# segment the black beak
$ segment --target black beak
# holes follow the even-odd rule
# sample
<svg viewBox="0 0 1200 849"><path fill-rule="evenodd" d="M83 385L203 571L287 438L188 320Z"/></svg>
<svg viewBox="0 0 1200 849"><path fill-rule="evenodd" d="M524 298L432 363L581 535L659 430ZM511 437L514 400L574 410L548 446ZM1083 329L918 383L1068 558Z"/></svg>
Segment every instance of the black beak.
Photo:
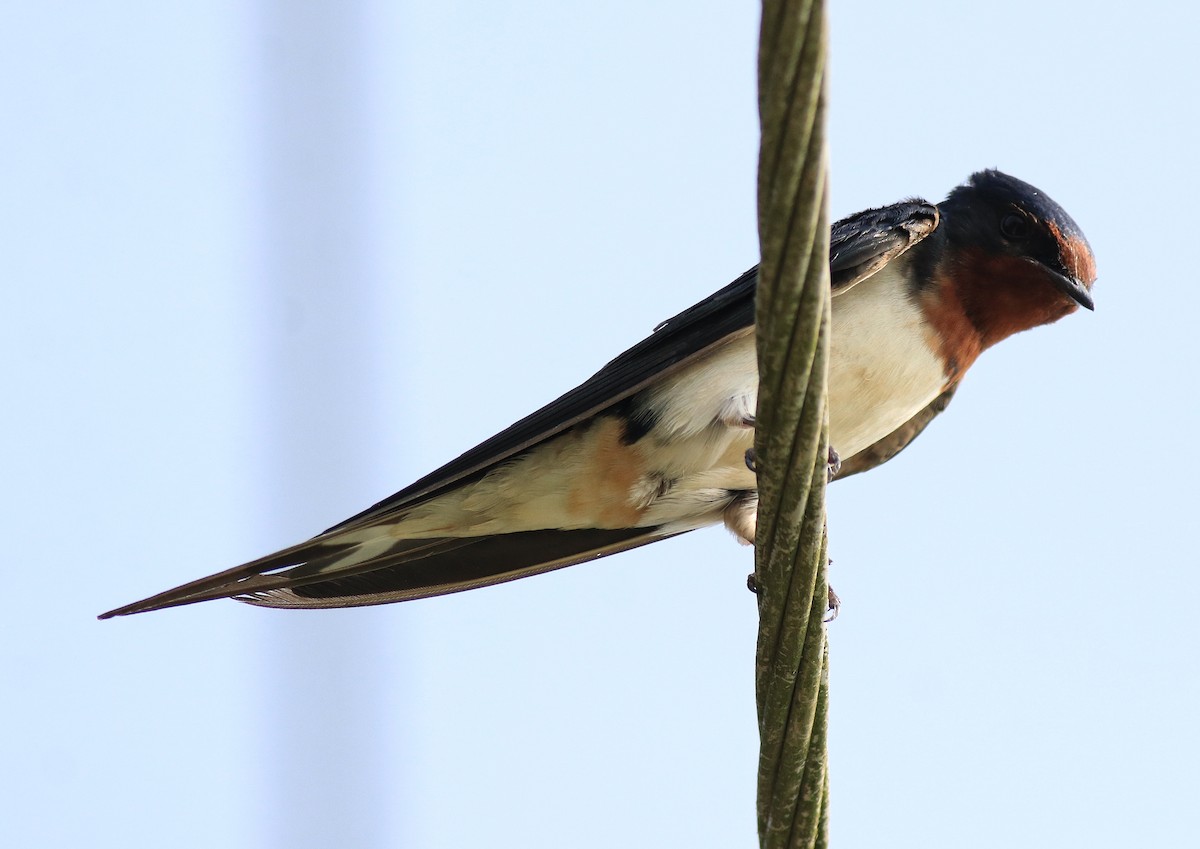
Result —
<svg viewBox="0 0 1200 849"><path fill-rule="evenodd" d="M1075 277L1068 275L1042 264L1038 263L1044 271L1048 273L1054 286L1081 306L1094 312L1094 303L1089 291L1082 281Z"/></svg>

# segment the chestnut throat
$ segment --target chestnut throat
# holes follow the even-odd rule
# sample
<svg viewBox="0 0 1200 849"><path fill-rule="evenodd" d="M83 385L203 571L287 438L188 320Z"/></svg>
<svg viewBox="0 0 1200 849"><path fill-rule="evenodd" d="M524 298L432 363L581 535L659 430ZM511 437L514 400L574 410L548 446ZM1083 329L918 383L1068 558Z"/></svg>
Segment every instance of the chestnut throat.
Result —
<svg viewBox="0 0 1200 849"><path fill-rule="evenodd" d="M1056 289L1037 265L1016 257L988 255L978 250L966 250L956 267L943 269L936 273L936 284L919 294L925 314L936 337L936 345L947 364L948 381L952 382L971 365L982 351L1019 332L1056 321L1075 310L1077 306Z"/></svg>

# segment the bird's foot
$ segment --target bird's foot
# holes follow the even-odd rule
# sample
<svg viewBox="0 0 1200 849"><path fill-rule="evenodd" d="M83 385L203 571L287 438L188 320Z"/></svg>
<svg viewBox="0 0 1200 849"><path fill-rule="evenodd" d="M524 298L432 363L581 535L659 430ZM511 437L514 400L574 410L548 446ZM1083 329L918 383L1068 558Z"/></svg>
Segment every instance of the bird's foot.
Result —
<svg viewBox="0 0 1200 849"><path fill-rule="evenodd" d="M840 611L840 598L833 589L828 587L827 610L823 620L826 623L831 623L836 619ZM747 575L746 584L749 591L757 595L759 590L755 573L751 573Z"/></svg>
<svg viewBox="0 0 1200 849"><path fill-rule="evenodd" d="M828 447L827 461L828 481L832 481L841 470L841 460L837 451L831 446Z"/></svg>
<svg viewBox="0 0 1200 849"><path fill-rule="evenodd" d="M840 598L835 592L832 587L828 587L828 593L827 610L824 619L825 623L830 623L836 619L840 610Z"/></svg>
<svg viewBox="0 0 1200 849"><path fill-rule="evenodd" d="M827 466L828 480L832 481L841 470L841 460L839 455L834 448L829 446L827 456ZM757 474L758 470L758 458L755 449L752 447L745 451L745 462L748 469Z"/></svg>

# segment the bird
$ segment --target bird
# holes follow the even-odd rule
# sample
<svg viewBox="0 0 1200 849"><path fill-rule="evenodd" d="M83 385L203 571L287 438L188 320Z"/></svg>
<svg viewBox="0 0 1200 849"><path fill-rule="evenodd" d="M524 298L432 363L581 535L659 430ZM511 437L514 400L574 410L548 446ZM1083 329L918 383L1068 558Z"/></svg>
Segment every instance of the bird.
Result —
<svg viewBox="0 0 1200 849"><path fill-rule="evenodd" d="M477 588L577 564L722 522L743 542L753 544L758 495L752 452L758 381L754 330L757 265L719 291L657 326L649 337L621 354L576 388L402 490L303 543L101 614L102 619L222 598L275 608L332 608L390 603ZM1096 265L1091 246L1072 218L1040 189L993 168L975 173L935 205L917 197L857 213L832 224L830 247L831 313L828 394L829 442L841 461L830 465L838 480L880 466L909 445L949 403L963 377L981 352L1018 332L1054 322L1082 307L1092 311Z"/></svg>

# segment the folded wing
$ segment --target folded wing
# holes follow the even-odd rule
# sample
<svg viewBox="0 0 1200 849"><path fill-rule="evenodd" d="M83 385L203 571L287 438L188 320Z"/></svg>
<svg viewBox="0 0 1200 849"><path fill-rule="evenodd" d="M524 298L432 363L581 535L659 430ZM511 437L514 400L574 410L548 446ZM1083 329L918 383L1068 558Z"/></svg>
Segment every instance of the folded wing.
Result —
<svg viewBox="0 0 1200 849"><path fill-rule="evenodd" d="M369 605L438 595L497 583L580 563L673 535L655 527L623 528L547 529L469 536L429 535L416 539L397 536L395 518L430 500L485 476L489 471L599 415L607 414L638 392L681 369L754 322L757 268L753 268L724 288L657 327L650 337L621 354L583 384L397 493L306 542L103 614L102 619L231 596L264 607L315 608ZM831 282L834 296L873 274L937 227L937 207L915 200L857 214L834 224L831 235ZM881 444L845 461L843 476L886 461L895 451ZM902 442L903 446L923 428L927 420Z"/></svg>

